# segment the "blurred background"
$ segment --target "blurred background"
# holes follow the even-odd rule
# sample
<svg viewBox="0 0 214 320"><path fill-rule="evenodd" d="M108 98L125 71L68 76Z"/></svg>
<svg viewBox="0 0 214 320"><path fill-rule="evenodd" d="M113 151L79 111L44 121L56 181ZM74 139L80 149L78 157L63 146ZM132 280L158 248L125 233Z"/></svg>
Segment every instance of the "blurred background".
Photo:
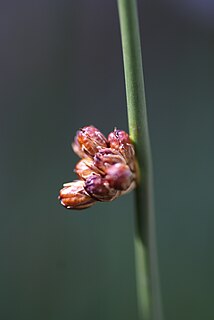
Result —
<svg viewBox="0 0 214 320"><path fill-rule="evenodd" d="M112 203L99 204L85 211L67 211L58 203L57 196L62 184L75 178L73 169L77 159L70 146L76 131L81 126L94 124L106 134L115 127L127 130L127 118L121 46L116 1L20 0L3 0L0 4L0 114L0 138L1 142L0 165L1 174L0 243L0 319L5 320L60 320L86 320L137 320L133 244L133 193ZM214 4L212 0L197 1L189 0L178 1L164 0L159 3L139 0L139 9L148 112L154 164L157 232L163 305L166 320L210 320L214 318L213 302L214 236L213 164L214 160L213 138L214 96Z"/></svg>

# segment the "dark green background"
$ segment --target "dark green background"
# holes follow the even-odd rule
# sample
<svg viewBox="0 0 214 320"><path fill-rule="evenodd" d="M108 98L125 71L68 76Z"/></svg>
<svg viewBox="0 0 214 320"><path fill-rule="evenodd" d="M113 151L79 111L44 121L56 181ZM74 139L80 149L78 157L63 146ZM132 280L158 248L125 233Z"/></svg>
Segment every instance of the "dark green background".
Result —
<svg viewBox="0 0 214 320"><path fill-rule="evenodd" d="M116 127L127 130L126 108L121 48L116 1L22 0L2 0L0 6L0 128L1 150L0 162L1 174L0 243L1 247L0 278L0 319L5 320L86 320L137 320L133 246L133 193L112 203L99 204L83 212L67 211L58 204L57 195L62 183L74 179L73 169L77 158L71 150L70 145L77 129L83 125L93 124L106 133ZM213 281L214 257L213 250L214 234L213 168L214 158L213 140L214 96L214 7L211 1L163 1L158 4L147 1L139 1L140 25L142 32L145 81L155 174L155 184L158 246L164 311L166 320L210 320L214 318L213 301L214 296Z"/></svg>

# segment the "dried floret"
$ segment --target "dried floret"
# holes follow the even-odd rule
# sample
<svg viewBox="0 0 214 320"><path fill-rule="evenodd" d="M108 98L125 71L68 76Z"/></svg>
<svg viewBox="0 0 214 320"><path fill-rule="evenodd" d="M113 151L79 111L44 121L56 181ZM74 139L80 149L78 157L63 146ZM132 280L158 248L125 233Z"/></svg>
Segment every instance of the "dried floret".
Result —
<svg viewBox="0 0 214 320"><path fill-rule="evenodd" d="M118 150L121 145L124 144L131 144L131 141L129 136L125 131L121 130L119 130L115 128L113 132L111 132L108 136L108 142L110 143L110 147L113 149L114 149Z"/></svg>
<svg viewBox="0 0 214 320"><path fill-rule="evenodd" d="M99 152L96 153L94 157L94 166L106 173L106 169L110 166L117 163L126 164L126 162L125 160L119 151L111 149L112 148L107 148L103 149L100 149Z"/></svg>
<svg viewBox="0 0 214 320"><path fill-rule="evenodd" d="M87 126L82 128L78 131L73 144L73 150L81 157L92 157L98 152L100 148L106 148L108 145L107 139L105 137L98 129L93 126Z"/></svg>
<svg viewBox="0 0 214 320"><path fill-rule="evenodd" d="M76 174L77 174L79 178L85 180L89 177L96 174L100 174L101 173L99 169L94 166L94 162L93 159L89 158L82 158L76 165L75 170L74 170Z"/></svg>
<svg viewBox="0 0 214 320"><path fill-rule="evenodd" d="M115 198L119 196L119 193L117 189L111 188L107 180L106 179L100 176L94 176L89 178L88 178L85 183L85 189L88 194L95 199L99 201L111 201L115 199Z"/></svg>
<svg viewBox="0 0 214 320"><path fill-rule="evenodd" d="M106 173L106 178L105 176L106 181L108 181L110 187L115 189L118 190L127 190L131 184L134 179L134 176L130 169L128 165L126 165L119 163L117 163L107 168Z"/></svg>
<svg viewBox="0 0 214 320"><path fill-rule="evenodd" d="M119 151L132 171L135 171L135 153L133 145L132 146L131 140L129 136L125 131L116 129L114 131L110 133L108 137L108 141L110 145L110 148L114 149Z"/></svg>
<svg viewBox="0 0 214 320"><path fill-rule="evenodd" d="M59 201L60 199L62 205L68 209L83 209L87 208L91 206L95 203L95 200L91 197L89 196L85 190L85 185L84 181L77 180L70 183L65 184L63 188L60 190Z"/></svg>

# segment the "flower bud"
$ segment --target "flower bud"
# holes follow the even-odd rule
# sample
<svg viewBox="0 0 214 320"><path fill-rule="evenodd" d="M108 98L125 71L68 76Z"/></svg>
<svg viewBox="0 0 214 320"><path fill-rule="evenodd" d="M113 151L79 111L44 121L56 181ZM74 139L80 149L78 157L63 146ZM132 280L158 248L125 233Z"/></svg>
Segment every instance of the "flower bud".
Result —
<svg viewBox="0 0 214 320"><path fill-rule="evenodd" d="M108 136L108 142L110 143L110 147L114 149L118 150L121 145L124 144L131 144L131 141L128 134L124 131L122 130L118 130L115 128L113 132L111 132Z"/></svg>
<svg viewBox="0 0 214 320"><path fill-rule="evenodd" d="M73 150L81 157L93 157L100 148L105 148L109 145L107 145L107 140L103 134L96 128L92 126L87 126L85 127L84 127L78 131L73 144Z"/></svg>
<svg viewBox="0 0 214 320"><path fill-rule="evenodd" d="M119 192L117 190L110 188L109 183L103 177L99 176L93 176L89 178L88 178L85 183L85 189L90 196L95 199L99 201L111 201L117 197L119 196Z"/></svg>
<svg viewBox="0 0 214 320"><path fill-rule="evenodd" d="M135 155L134 148L132 144L128 134L124 131L115 129L114 131L109 134L108 139L109 143L111 148L114 149L118 150L124 158L126 162L129 166L132 171L135 171Z"/></svg>
<svg viewBox="0 0 214 320"><path fill-rule="evenodd" d="M107 168L112 165L117 163L121 163L126 164L125 160L121 154L116 150L114 150L110 148L101 149L101 150L95 154L94 159L94 166L99 169L103 171L103 173L106 173L106 168Z"/></svg>
<svg viewBox="0 0 214 320"><path fill-rule="evenodd" d="M91 206L95 203L95 200L88 195L84 188L84 181L77 180L70 183L64 184L64 189L63 187L60 191L59 200L60 200L62 205L68 209L76 209L78 210L87 208Z"/></svg>
<svg viewBox="0 0 214 320"><path fill-rule="evenodd" d="M128 165L123 164L119 163L117 163L107 168L106 173L106 178L105 176L106 181L108 181L110 187L115 189L118 190L127 190L130 186L133 180L134 180L134 176L130 169Z"/></svg>
<svg viewBox="0 0 214 320"><path fill-rule="evenodd" d="M76 165L75 170L74 170L76 174L77 174L79 178L85 180L89 177L93 175L98 174L100 173L98 169L94 166L94 163L92 159L90 158L82 158Z"/></svg>
<svg viewBox="0 0 214 320"><path fill-rule="evenodd" d="M124 158L127 164L130 168L132 172L136 171L136 164L135 153L133 145L128 143L126 144L122 144L119 148L119 150L121 154Z"/></svg>

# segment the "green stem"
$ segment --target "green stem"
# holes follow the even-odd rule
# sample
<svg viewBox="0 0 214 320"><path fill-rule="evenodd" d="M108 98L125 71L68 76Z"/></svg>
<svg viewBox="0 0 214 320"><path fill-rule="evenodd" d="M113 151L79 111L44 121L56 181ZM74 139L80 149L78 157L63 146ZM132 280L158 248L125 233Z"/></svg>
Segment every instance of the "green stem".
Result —
<svg viewBox="0 0 214 320"><path fill-rule="evenodd" d="M135 231L135 240L136 274L139 317L140 320L161 320L162 317L157 260L157 256L155 232L155 220L153 200L153 185L151 151L148 126L144 82L142 62L139 27L136 0L117 0L118 4L122 43L126 90L129 129L131 138L135 145L139 168L139 182L136 191L136 208Z"/></svg>

